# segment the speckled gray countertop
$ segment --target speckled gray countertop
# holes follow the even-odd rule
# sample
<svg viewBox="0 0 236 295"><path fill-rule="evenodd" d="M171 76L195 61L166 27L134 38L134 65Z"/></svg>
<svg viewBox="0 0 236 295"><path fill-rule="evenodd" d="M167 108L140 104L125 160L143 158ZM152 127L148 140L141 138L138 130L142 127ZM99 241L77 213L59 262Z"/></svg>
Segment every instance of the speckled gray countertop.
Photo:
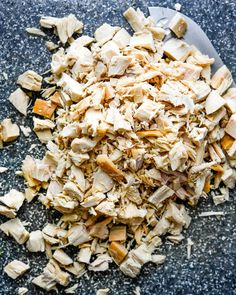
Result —
<svg viewBox="0 0 236 295"><path fill-rule="evenodd" d="M227 295L236 294L236 230L235 191L232 191L230 201L226 204L215 207L210 199L202 201L198 207L190 212L193 219L191 226L184 234L194 240L193 253L190 260L186 260L186 239L178 246L166 244L158 251L167 255L167 260L165 264L158 268L151 264L146 265L138 278L133 280L122 275L114 265L110 270L103 273L90 273L85 277L78 280L79 287L75 294L82 295L96 294L96 289L109 287L112 291L108 294L130 295L138 285L141 290L141 294L180 295L202 294L207 295ZM50 55L44 45L46 39L51 41L54 37L40 38L28 36L24 29L29 26L37 26L40 15L64 16L69 13L73 13L84 22L86 33L92 34L95 28L106 21L113 25L128 26L122 17L122 12L130 6L139 7L147 14L147 7L156 5L173 8L176 1L118 0L114 1L70 0L27 0L23 1L11 0L1 0L0 7L0 120L6 117L10 117L20 125L31 126L31 116L25 118L15 111L7 101L9 94L16 88L15 81L19 75L27 69L33 69L40 73L45 72L49 67ZM190 0L186 1L182 0L182 12L191 17L203 28L219 53L222 59L231 70L235 79L236 71L235 54L236 46L235 41L236 21L236 0ZM28 295L45 294L40 290L26 282L41 271L46 264L45 254L34 254L28 253L24 246L20 246L0 232L0 294L17 294L18 287L28 286L30 290ZM23 188L23 182L21 178L14 175L15 170L20 169L21 161L29 153L37 157L43 153L43 149L36 139L33 133L27 140L22 134L18 141L9 145L5 149L0 151L0 166L5 166L11 168L6 172L0 175L0 196L12 187ZM31 230L42 227L48 219L52 218L52 212L43 210L41 205L36 201L22 207L19 213L20 219L30 222L26 229ZM2 273L3 265L15 258L19 259L25 262L30 261L31 271L15 282ZM199 212L208 210L222 210L227 214L219 218L214 217L202 218L198 217ZM37 144L30 150L32 143ZM0 217L0 222L7 220ZM59 294L64 294L61 289Z"/></svg>

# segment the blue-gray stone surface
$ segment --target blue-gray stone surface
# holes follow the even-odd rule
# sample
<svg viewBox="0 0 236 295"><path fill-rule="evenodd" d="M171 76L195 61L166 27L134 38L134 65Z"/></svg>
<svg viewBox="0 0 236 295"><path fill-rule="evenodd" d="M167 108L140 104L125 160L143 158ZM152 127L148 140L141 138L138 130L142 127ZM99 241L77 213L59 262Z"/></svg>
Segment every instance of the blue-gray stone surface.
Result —
<svg viewBox="0 0 236 295"><path fill-rule="evenodd" d="M86 295L95 294L99 288L111 288L110 294L128 295L133 294L136 287L140 287L142 295L154 294L167 295L189 295L193 294L216 295L227 295L236 294L236 230L235 191L231 191L230 201L222 205L215 207L210 199L202 201L198 207L190 211L193 221L189 229L184 233L185 237L190 237L194 243L191 259L186 259L186 239L178 247L167 243L158 252L167 255L167 261L162 267L156 267L150 263L146 265L137 279L126 278L114 265L110 270L103 273L90 273L76 281L80 284L75 294ZM17 112L7 100L10 93L17 88L15 82L19 74L30 68L42 74L49 69L50 54L45 47L45 40L57 40L52 35L44 38L30 36L25 32L25 28L31 26L37 26L41 15L62 16L73 13L85 23L85 33L92 34L96 28L104 22L129 28L122 16L123 11L130 6L139 7L147 14L147 7L156 5L173 8L176 1L130 0L103 1L81 0L1 0L0 7L0 120L6 117L11 117L19 125L32 126L32 116L25 118ZM197 22L207 34L223 60L236 78L236 70L235 58L236 4L235 0L181 0L182 12ZM44 254L33 254L28 252L24 246L20 246L0 232L0 294L17 294L18 287L29 287L29 295L44 294L43 291L30 284L30 279L40 273L47 261ZM0 166L9 167L9 171L0 174L0 196L12 188L24 189L23 180L14 174L15 170L19 170L23 159L28 153L35 156L40 156L44 150L33 133L26 139L22 133L17 141L6 146L0 153ZM19 215L20 219L28 222L27 230L41 229L48 219L52 221L53 213L49 210L45 211L37 200L25 205L20 210ZM3 266L13 259L18 259L25 262L30 261L31 270L21 278L14 281L2 272ZM225 216L218 218L214 217L198 218L198 213L210 210L225 211ZM0 217L0 224L7 219ZM59 294L64 294L60 288Z"/></svg>

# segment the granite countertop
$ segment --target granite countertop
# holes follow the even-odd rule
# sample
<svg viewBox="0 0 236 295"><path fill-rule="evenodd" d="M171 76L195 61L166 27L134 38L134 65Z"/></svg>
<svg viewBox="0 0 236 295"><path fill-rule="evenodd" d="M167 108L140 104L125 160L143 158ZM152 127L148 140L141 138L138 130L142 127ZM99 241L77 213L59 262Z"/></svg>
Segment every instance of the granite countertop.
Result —
<svg viewBox="0 0 236 295"><path fill-rule="evenodd" d="M236 294L236 228L235 191L231 191L230 201L225 204L215 207L210 199L201 201L199 207L190 211L193 221L189 229L184 233L185 237L190 237L194 243L192 257L187 261L186 254L186 239L178 247L166 243L158 252L167 255L167 261L162 267L156 267L150 263L146 265L137 279L126 278L114 265L110 270L103 273L91 273L77 280L79 286L76 294L96 295L96 290L107 287L111 289L110 294L128 295L133 293L136 287L140 287L142 295L154 294L169 295L189 295L193 294L222 295ZM147 14L147 7L156 5L173 8L176 1L130 0L103 1L79 0L1 0L0 5L0 106L0 120L6 117L10 117L20 125L32 126L32 119L31 114L25 118L17 113L7 100L10 93L17 88L15 82L19 74L30 68L42 74L49 69L50 54L45 47L45 40L57 40L52 36L41 38L30 36L25 32L25 28L31 26L38 26L39 17L43 15L62 16L73 13L85 23L85 33L92 34L96 28L104 22L125 27L131 29L122 17L122 12L130 6L139 7ZM223 60L236 78L235 34L236 26L235 20L236 2L232 0L181 0L183 12L197 22L205 31ZM30 290L27 295L44 294L44 292L27 282L33 277L39 274L47 262L44 254L37 254L28 253L24 246L20 246L0 232L0 294L17 294L17 288L27 286ZM22 159L28 154L38 157L43 154L44 150L33 133L26 139L22 134L19 140L9 145L0 151L0 166L5 166L11 168L6 172L0 175L0 196L12 188L24 189L23 180L13 172L20 169ZM24 205L20 210L19 215L20 219L29 222L27 230L34 230L42 227L48 219L52 221L54 213L49 210L45 211L36 200L31 203ZM14 281L1 272L5 264L14 259L18 259L25 262L30 261L31 270L21 278ZM214 210L224 211L226 215L219 218L214 217L202 218L198 217L199 212ZM0 217L0 223L7 219ZM64 294L62 290L58 294Z"/></svg>

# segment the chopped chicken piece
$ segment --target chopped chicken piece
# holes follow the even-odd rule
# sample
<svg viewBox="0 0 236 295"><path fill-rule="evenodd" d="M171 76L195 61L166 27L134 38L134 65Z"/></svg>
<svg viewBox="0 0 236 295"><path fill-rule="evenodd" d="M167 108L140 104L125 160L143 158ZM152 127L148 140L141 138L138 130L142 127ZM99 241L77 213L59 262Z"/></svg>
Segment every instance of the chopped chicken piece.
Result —
<svg viewBox="0 0 236 295"><path fill-rule="evenodd" d="M113 57L115 56L119 56L120 55L120 51L118 46L115 42L111 40L112 41L108 41L106 44L102 46L101 51L101 57L103 62L108 65Z"/></svg>
<svg viewBox="0 0 236 295"><path fill-rule="evenodd" d="M40 99L36 99L33 109L33 112L46 118L50 119L52 116L57 106L53 103L51 101L47 101Z"/></svg>
<svg viewBox="0 0 236 295"><path fill-rule="evenodd" d="M138 205L142 204L142 200L139 190L133 186L130 186L127 190L125 196L131 201Z"/></svg>
<svg viewBox="0 0 236 295"><path fill-rule="evenodd" d="M106 74L107 72L107 68L104 63L103 63L99 61L96 65L95 68L95 75L98 80L102 79Z"/></svg>
<svg viewBox="0 0 236 295"><path fill-rule="evenodd" d="M143 131L139 131L136 133L139 137L143 138L144 137L160 137L164 136L163 132L159 130L141 130Z"/></svg>
<svg viewBox="0 0 236 295"><path fill-rule="evenodd" d="M69 265L73 263L73 261L62 249L58 249L54 252L53 257L54 259L58 261L61 265Z"/></svg>
<svg viewBox="0 0 236 295"><path fill-rule="evenodd" d="M131 131L131 127L130 123L126 120L125 119L124 117L117 108L113 108L110 110L112 114L112 122L114 127L114 131L122 132Z"/></svg>
<svg viewBox="0 0 236 295"><path fill-rule="evenodd" d="M55 123L50 120L46 119L45 120L39 119L35 117L33 117L34 127L34 131L39 131L47 129L53 129L55 127Z"/></svg>
<svg viewBox="0 0 236 295"><path fill-rule="evenodd" d="M81 263L75 262L74 262L72 266L69 266L65 267L66 270L74 275L78 278L82 276L86 273L85 265Z"/></svg>
<svg viewBox="0 0 236 295"><path fill-rule="evenodd" d="M180 211L177 206L174 202L169 202L167 209L165 213L165 218L169 220L171 222L176 222L174 223L184 225L186 222L184 218L182 213Z"/></svg>
<svg viewBox="0 0 236 295"><path fill-rule="evenodd" d="M220 142L223 149L226 150L230 149L234 142L234 138L227 134L225 134L221 140Z"/></svg>
<svg viewBox="0 0 236 295"><path fill-rule="evenodd" d="M154 235L160 236L166 234L170 228L170 222L164 217L166 216L162 216L162 217L158 222L153 230Z"/></svg>
<svg viewBox="0 0 236 295"><path fill-rule="evenodd" d="M13 260L13 261L9 263L4 267L4 271L7 275L13 279L15 279L22 275L28 270L30 269L29 265L26 264L22 262L17 260Z"/></svg>
<svg viewBox="0 0 236 295"><path fill-rule="evenodd" d="M74 124L70 124L64 127L60 133L61 136L67 138L75 138L79 136L79 129L78 125L75 124L77 123L72 123Z"/></svg>
<svg viewBox="0 0 236 295"><path fill-rule="evenodd" d="M106 271L109 267L109 263L113 262L112 261L112 260L109 255L105 254L101 255L99 255L97 259L92 262L89 266L88 269L94 271Z"/></svg>
<svg viewBox="0 0 236 295"><path fill-rule="evenodd" d="M65 92L69 95L72 101L78 102L82 97L83 92L83 88L82 85L72 78L67 74L63 73L61 78L60 79L57 83L57 85L62 87Z"/></svg>
<svg viewBox="0 0 236 295"><path fill-rule="evenodd" d="M114 163L106 156L108 155L102 154L97 156L97 163L101 168L105 172L110 176L116 180L117 181L121 181L124 177L124 175L122 171L116 167Z"/></svg>
<svg viewBox="0 0 236 295"><path fill-rule="evenodd" d="M81 36L72 42L71 46L75 46L73 45L79 46L77 45L83 46L87 46L91 44L93 41L94 43L94 38L91 37L86 35L83 35Z"/></svg>
<svg viewBox="0 0 236 295"><path fill-rule="evenodd" d="M174 17L172 19L169 25L170 30L179 38L183 37L187 29L187 23L183 16L177 12Z"/></svg>
<svg viewBox="0 0 236 295"><path fill-rule="evenodd" d="M115 211L115 204L111 201L103 201L98 205L96 206L95 210L101 214L109 216L115 216L117 215Z"/></svg>
<svg viewBox="0 0 236 295"><path fill-rule="evenodd" d="M29 234L29 238L26 244L27 249L31 252L44 252L45 250L45 244L42 232L39 230L35 231L34 231Z"/></svg>
<svg viewBox="0 0 236 295"><path fill-rule="evenodd" d="M113 56L111 59L108 70L108 75L109 77L119 75L123 75L126 70L130 64L131 60L133 60L129 57L123 56Z"/></svg>
<svg viewBox="0 0 236 295"><path fill-rule="evenodd" d="M114 241L109 245L108 249L109 253L116 263L119 264L123 261L128 253L127 249L121 244L118 242Z"/></svg>
<svg viewBox="0 0 236 295"><path fill-rule="evenodd" d="M27 109L29 102L30 99L25 92L20 89L22 88L17 88L17 90L16 90L12 93L8 99L17 110L21 113L26 116L27 112Z"/></svg>
<svg viewBox="0 0 236 295"><path fill-rule="evenodd" d="M230 111L232 114L236 113L236 88L230 88L223 97L226 101L226 106Z"/></svg>
<svg viewBox="0 0 236 295"><path fill-rule="evenodd" d="M44 129L46 130L36 131L35 132L36 134L41 143L46 144L50 141L54 139L53 138L51 131L48 129Z"/></svg>
<svg viewBox="0 0 236 295"><path fill-rule="evenodd" d="M126 226L122 226L118 225L119 226L113 226L110 231L109 236L109 241L113 242L116 241L125 241L126 239Z"/></svg>
<svg viewBox="0 0 236 295"><path fill-rule="evenodd" d="M13 219L12 219L0 225L0 230L1 230L8 236L12 236L19 244L23 244L27 241L29 237L29 233L28 232L23 225L21 221L17 218Z"/></svg>
<svg viewBox="0 0 236 295"><path fill-rule="evenodd" d="M213 76L211 80L211 85L214 89L218 90L217 91L220 95L222 94L229 88L233 81L232 75L231 74L227 67L224 64L222 67L217 70L217 71Z"/></svg>
<svg viewBox="0 0 236 295"><path fill-rule="evenodd" d="M229 188L234 188L236 180L236 174L235 170L231 169L233 168L228 168L230 169L225 170L222 176L222 178L221 178L225 185Z"/></svg>
<svg viewBox="0 0 236 295"><path fill-rule="evenodd" d="M20 135L20 131L18 126L16 124L12 123L11 119L5 119L1 122L2 132L2 138L3 142L9 142L13 141Z"/></svg>
<svg viewBox="0 0 236 295"><path fill-rule="evenodd" d="M72 165L71 169L71 173L70 178L71 180L75 181L79 189L83 192L84 192L86 188L86 184L84 176L83 171L75 166Z"/></svg>
<svg viewBox="0 0 236 295"><path fill-rule="evenodd" d="M14 209L11 209L5 206L0 205L0 215L1 215L5 216L9 218L14 218L16 217L16 213Z"/></svg>
<svg viewBox="0 0 236 295"><path fill-rule="evenodd" d="M38 74L35 72L31 70L29 70L25 72L18 77L17 84L19 84L21 87L31 91L39 91L41 90L42 82L43 78Z"/></svg>
<svg viewBox="0 0 236 295"><path fill-rule="evenodd" d="M105 23L98 28L97 28L94 34L94 36L99 45L102 45L108 41L112 39L115 34L120 28L118 27L113 27L106 23Z"/></svg>
<svg viewBox="0 0 236 295"><path fill-rule="evenodd" d="M84 225L75 225L71 227L68 232L68 242L73 245L76 246L77 246L86 242L90 240L91 239L88 232L87 231Z"/></svg>
<svg viewBox="0 0 236 295"><path fill-rule="evenodd" d="M54 94L50 96L50 101L58 106L62 107L62 103L61 102L62 98L61 97L60 92L56 91L55 93L54 91Z"/></svg>
<svg viewBox="0 0 236 295"><path fill-rule="evenodd" d="M234 158L236 153L236 141L234 141L232 145L227 151L227 153L230 157ZM223 160L226 160L223 158L222 156Z"/></svg>
<svg viewBox="0 0 236 295"><path fill-rule="evenodd" d="M64 193L72 197L76 198L80 201L82 201L82 197L83 197L81 192L76 185L76 184L70 181L66 183L63 188Z"/></svg>
<svg viewBox="0 0 236 295"><path fill-rule="evenodd" d="M188 81L192 81L195 82L200 78L201 70L202 72L202 67L187 63L183 63L182 68L183 66L184 71L185 71L183 79Z"/></svg>
<svg viewBox="0 0 236 295"><path fill-rule="evenodd" d="M235 114L231 115L231 116L225 128L225 132L231 136L235 139L236 139L236 114Z"/></svg>
<svg viewBox="0 0 236 295"><path fill-rule="evenodd" d="M193 141L195 144L200 145L202 144L208 132L208 129L205 127L201 128L195 128L190 132L189 136Z"/></svg>
<svg viewBox="0 0 236 295"><path fill-rule="evenodd" d="M160 41L160 40L164 40L162 39L164 38L166 34L166 30L162 29L164 28L158 27L150 26L152 27L148 27L148 29L152 34L154 39L156 39Z"/></svg>
<svg viewBox="0 0 236 295"><path fill-rule="evenodd" d="M92 253L91 248L89 247L83 247L85 248L81 248L79 253L77 259L79 262L89 264L90 262L91 257Z"/></svg>
<svg viewBox="0 0 236 295"><path fill-rule="evenodd" d="M134 8L130 7L123 13L123 15L129 23L133 30L137 32L142 31L144 29L145 23L145 18L143 14L140 10L135 11Z"/></svg>
<svg viewBox="0 0 236 295"><path fill-rule="evenodd" d="M24 194L14 189L11 189L9 192L2 197L0 197L0 203L2 203L11 209L13 209L17 211L19 210L23 203L25 198Z"/></svg>
<svg viewBox="0 0 236 295"><path fill-rule="evenodd" d="M127 219L140 218L144 218L146 216L147 212L147 210L142 208L140 209L138 209L136 205L131 203L130 202L125 208L120 210L118 214L118 216L122 219Z"/></svg>
<svg viewBox="0 0 236 295"><path fill-rule="evenodd" d="M151 52L155 52L156 51L152 34L149 32L138 32L134 34L133 37L130 38L130 46L139 48L143 48L153 51Z"/></svg>
<svg viewBox="0 0 236 295"><path fill-rule="evenodd" d="M93 64L94 62L92 54L90 50L84 47L82 47L79 51L80 53L78 58L75 53L76 59L76 61L71 71L72 73L73 78L76 79L81 78L79 77L89 72L93 69Z"/></svg>
<svg viewBox="0 0 236 295"><path fill-rule="evenodd" d="M73 151L79 153L77 152L86 153L90 151L96 146L97 143L98 142L87 137L82 137L84 138L76 138L72 141L71 146L71 147Z"/></svg>
<svg viewBox="0 0 236 295"><path fill-rule="evenodd" d="M186 149L183 143L181 141L177 143L176 143L169 152L169 155L171 168L173 171L177 170L181 172L185 169L185 164L188 158L188 154Z"/></svg>
<svg viewBox="0 0 236 295"><path fill-rule="evenodd" d="M111 190L114 185L114 182L110 176L106 173L100 169L98 171L94 173L93 179L93 183L92 190L100 192L105 193Z"/></svg>
<svg viewBox="0 0 236 295"><path fill-rule="evenodd" d="M51 41L46 41L45 44L48 50L51 51L52 51L58 48L60 46L56 44Z"/></svg>
<svg viewBox="0 0 236 295"><path fill-rule="evenodd" d="M92 236L100 239L103 240L107 239L109 232L107 227L107 223L106 218L104 221L96 223L96 224L91 227L90 234ZM110 219L107 220L110 221Z"/></svg>
<svg viewBox="0 0 236 295"><path fill-rule="evenodd" d="M131 36L130 35L124 28L122 28L117 32L116 33L112 39L119 47L121 49L129 45Z"/></svg>
<svg viewBox="0 0 236 295"><path fill-rule="evenodd" d="M151 254L149 252L146 245L144 244L142 245L141 245L137 248L129 252L126 259L122 262L120 266L120 270L125 274L133 278L137 276L138 275L143 264L144 264L152 260Z"/></svg>
<svg viewBox="0 0 236 295"><path fill-rule="evenodd" d="M211 91L211 89L209 85L203 81L199 80L201 81L194 81L196 82L190 81L183 81L183 84L187 86L195 93L196 97L194 100L195 102L199 102L206 98L209 94Z"/></svg>
<svg viewBox="0 0 236 295"><path fill-rule="evenodd" d="M152 120L155 115L159 112L160 107L158 103L151 101L153 100L146 99L136 111L134 115L134 117L141 121L148 121Z"/></svg>
<svg viewBox="0 0 236 295"><path fill-rule="evenodd" d="M61 270L59 266L55 260L51 259L47 265L44 269L44 275L52 280L53 280L63 286L67 286L69 284L70 280L70 275L67 273Z"/></svg>
<svg viewBox="0 0 236 295"><path fill-rule="evenodd" d="M189 55L191 50L187 43L183 42L182 40L174 39L169 39L164 45L163 49L165 54L170 58L174 60L181 61L185 61Z"/></svg>
<svg viewBox="0 0 236 295"><path fill-rule="evenodd" d="M83 27L83 24L72 14L62 18L50 17L41 17L40 21L40 25L45 28L51 28L56 27L57 33L61 42L65 44L72 35L76 32L80 32Z"/></svg>
<svg viewBox="0 0 236 295"><path fill-rule="evenodd" d="M54 290L52 289L57 290L56 287L56 281L54 280L49 276L43 273L43 274L40 275L36 277L32 280L32 283L41 288L46 290L47 291Z"/></svg>
<svg viewBox="0 0 236 295"><path fill-rule="evenodd" d="M221 107L225 105L225 100L219 95L217 91L212 90L208 96L206 100L205 108L206 110L206 114L208 115L213 113L220 109Z"/></svg>
<svg viewBox="0 0 236 295"><path fill-rule="evenodd" d="M163 264L165 261L166 260L166 256L164 255L160 255L154 254L156 255L152 255L152 262L156 264L157 265Z"/></svg>
<svg viewBox="0 0 236 295"><path fill-rule="evenodd" d="M52 73L54 73L58 75L62 73L68 66L68 59L64 52L64 49L62 48L60 48L57 52L52 55L51 67Z"/></svg>
<svg viewBox="0 0 236 295"><path fill-rule="evenodd" d="M163 185L152 194L148 199L149 202L157 206L157 205L173 195L175 193L172 189L165 185Z"/></svg>

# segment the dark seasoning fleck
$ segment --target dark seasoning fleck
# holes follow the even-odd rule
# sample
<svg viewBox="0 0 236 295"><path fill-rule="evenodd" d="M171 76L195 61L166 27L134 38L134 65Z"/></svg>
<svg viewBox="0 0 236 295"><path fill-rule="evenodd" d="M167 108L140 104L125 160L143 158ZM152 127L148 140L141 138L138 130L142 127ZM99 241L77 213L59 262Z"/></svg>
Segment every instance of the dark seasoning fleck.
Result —
<svg viewBox="0 0 236 295"><path fill-rule="evenodd" d="M111 288L110 294L134 294L135 287L140 286L142 295L155 294L181 295L200 294L214 295L221 294L236 294L236 224L235 191L232 191L230 201L216 208L210 200L203 200L199 206L190 212L193 218L191 226L184 234L186 238L190 237L194 242L191 260L186 260L186 239L178 247L167 243L159 252L167 255L167 262L162 266L158 268L151 264L145 266L140 276L133 280L126 277L114 266L104 273L90 273L78 280L79 286L75 294L95 294L99 288ZM45 0L27 0L23 1L11 0L1 0L0 5L0 106L0 120L6 117L12 118L19 125L32 126L32 115L25 118L14 110L7 99L11 92L16 89L15 81L19 75L29 68L41 74L49 69L50 54L45 47L45 40L57 40L52 37L39 38L30 36L25 32L25 28L31 26L37 27L40 15L63 16L73 12L85 25L85 32L91 35L98 26L105 22L115 25L129 27L122 17L122 12L130 6L139 7L147 14L147 7L156 5L173 8L176 1L130 0L105 1ZM223 60L236 78L235 37L236 24L235 20L236 2L232 0L205 0L199 1L179 1L182 6L182 12L194 19L205 31ZM18 287L28 287L30 291L26 294L33 295L46 294L27 282L39 273L46 264L45 254L29 253L24 246L20 246L0 232L0 294L17 294ZM10 168L7 172L0 174L0 185L1 195L14 187L20 189L24 187L22 178L15 175L15 171L20 169L21 163L32 144L38 144L30 153L37 157L43 154L44 150L32 132L27 139L21 132L20 138L0 151L0 166L5 166ZM29 222L27 229L32 230L43 227L47 220L52 214L36 201L23 206L18 215L21 220ZM31 270L21 278L14 281L2 273L2 267L8 262L16 258L25 262L30 261ZM223 211L230 214L220 217L199 218L198 213L212 210ZM6 220L0 217L0 223ZM61 289L58 294L65 294Z"/></svg>

